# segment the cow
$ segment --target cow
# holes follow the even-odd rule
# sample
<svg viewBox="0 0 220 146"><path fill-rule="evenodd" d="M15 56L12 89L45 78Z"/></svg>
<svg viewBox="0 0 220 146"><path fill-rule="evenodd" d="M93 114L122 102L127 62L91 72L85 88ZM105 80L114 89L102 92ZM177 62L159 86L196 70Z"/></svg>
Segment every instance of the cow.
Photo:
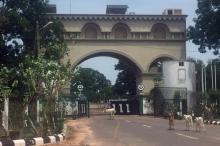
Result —
<svg viewBox="0 0 220 146"><path fill-rule="evenodd" d="M105 109L104 112L110 115L110 119L114 119L114 116L116 112L114 108L107 108L109 109Z"/></svg>
<svg viewBox="0 0 220 146"><path fill-rule="evenodd" d="M186 130L189 131L191 126L192 127L193 127L193 123L192 116L190 115L183 115L184 117L185 122L186 126Z"/></svg>
<svg viewBox="0 0 220 146"><path fill-rule="evenodd" d="M195 124L196 132L200 132L202 129L205 130L203 117L196 117L195 120Z"/></svg>
<svg viewBox="0 0 220 146"><path fill-rule="evenodd" d="M173 113L169 113L168 117L169 116L168 118L169 122L169 130L174 130L174 117Z"/></svg>

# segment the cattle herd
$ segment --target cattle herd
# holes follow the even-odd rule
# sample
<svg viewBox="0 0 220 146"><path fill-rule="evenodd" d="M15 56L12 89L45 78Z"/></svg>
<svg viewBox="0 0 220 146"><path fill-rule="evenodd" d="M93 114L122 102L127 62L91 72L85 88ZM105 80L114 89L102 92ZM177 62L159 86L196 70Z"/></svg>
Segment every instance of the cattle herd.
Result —
<svg viewBox="0 0 220 146"><path fill-rule="evenodd" d="M185 122L187 132L188 131L193 129L193 128L195 124L195 131L198 132L203 131L201 130L205 131L205 129L203 117L195 117L194 121L192 115L183 115L184 120ZM115 112L116 114L115 108L104 108L104 111L105 113L110 115L110 119L114 119ZM169 127L170 131L172 129L174 129L174 116L173 114L169 114Z"/></svg>
<svg viewBox="0 0 220 146"><path fill-rule="evenodd" d="M186 126L186 130L188 130L188 131L193 128L194 123L195 125L195 130L199 132L203 130L205 131L205 129L203 117L195 117L194 122L193 124L193 119L191 115L185 115L183 116L185 121Z"/></svg>

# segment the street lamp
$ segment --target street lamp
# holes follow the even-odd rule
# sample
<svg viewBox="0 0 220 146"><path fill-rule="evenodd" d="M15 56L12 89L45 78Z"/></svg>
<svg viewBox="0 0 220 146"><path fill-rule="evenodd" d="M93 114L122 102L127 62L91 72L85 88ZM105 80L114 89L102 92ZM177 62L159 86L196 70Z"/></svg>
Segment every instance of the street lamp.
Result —
<svg viewBox="0 0 220 146"><path fill-rule="evenodd" d="M38 57L38 52L40 48L40 31L44 29L49 26L49 25L53 23L54 22L50 21L42 27L40 29L39 27L39 23L37 20L36 23L35 38L36 39L35 42L36 40L35 45L35 56Z"/></svg>

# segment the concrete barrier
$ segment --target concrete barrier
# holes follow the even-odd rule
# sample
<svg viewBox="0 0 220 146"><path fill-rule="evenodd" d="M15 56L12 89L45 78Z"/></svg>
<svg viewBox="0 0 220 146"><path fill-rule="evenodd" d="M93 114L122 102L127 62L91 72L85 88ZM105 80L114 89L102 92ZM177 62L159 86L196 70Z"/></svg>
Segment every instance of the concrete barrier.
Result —
<svg viewBox="0 0 220 146"><path fill-rule="evenodd" d="M56 143L56 137L54 136L48 136L50 139L50 143Z"/></svg>
<svg viewBox="0 0 220 146"><path fill-rule="evenodd" d="M33 138L35 142L35 145L43 145L44 143L44 141L42 137L36 137L38 138Z"/></svg>
<svg viewBox="0 0 220 146"><path fill-rule="evenodd" d="M19 139L21 140L13 140L14 144L14 146L26 146L25 140L23 139Z"/></svg>

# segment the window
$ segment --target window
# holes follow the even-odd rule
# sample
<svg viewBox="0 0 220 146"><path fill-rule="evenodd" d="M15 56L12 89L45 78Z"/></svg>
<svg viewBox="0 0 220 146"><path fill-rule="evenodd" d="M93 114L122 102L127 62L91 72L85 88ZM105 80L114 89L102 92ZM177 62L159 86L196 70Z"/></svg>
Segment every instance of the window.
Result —
<svg viewBox="0 0 220 146"><path fill-rule="evenodd" d="M97 30L95 28L91 27L87 27L85 30L85 38L96 39L97 37Z"/></svg>
<svg viewBox="0 0 220 146"><path fill-rule="evenodd" d="M115 30L115 39L127 39L127 32L126 28L122 27L117 27Z"/></svg>
<svg viewBox="0 0 220 146"><path fill-rule="evenodd" d="M153 35L154 39L165 39L166 37L166 31L162 28L156 28L154 31Z"/></svg>
<svg viewBox="0 0 220 146"><path fill-rule="evenodd" d="M173 15L173 11L172 10L168 10L168 15Z"/></svg>
<svg viewBox="0 0 220 146"><path fill-rule="evenodd" d="M184 69L178 69L178 80L181 81L185 81L186 79L186 70Z"/></svg>
<svg viewBox="0 0 220 146"><path fill-rule="evenodd" d="M127 39L129 37L130 31L129 27L125 24L121 23L119 23L115 25L114 26L112 29L112 35L114 39Z"/></svg>
<svg viewBox="0 0 220 146"><path fill-rule="evenodd" d="M151 32L154 39L166 39L167 34L169 31L168 27L164 24L160 23L156 24L152 27L152 28Z"/></svg>
<svg viewBox="0 0 220 146"><path fill-rule="evenodd" d="M179 62L179 66L184 66L184 62Z"/></svg>

